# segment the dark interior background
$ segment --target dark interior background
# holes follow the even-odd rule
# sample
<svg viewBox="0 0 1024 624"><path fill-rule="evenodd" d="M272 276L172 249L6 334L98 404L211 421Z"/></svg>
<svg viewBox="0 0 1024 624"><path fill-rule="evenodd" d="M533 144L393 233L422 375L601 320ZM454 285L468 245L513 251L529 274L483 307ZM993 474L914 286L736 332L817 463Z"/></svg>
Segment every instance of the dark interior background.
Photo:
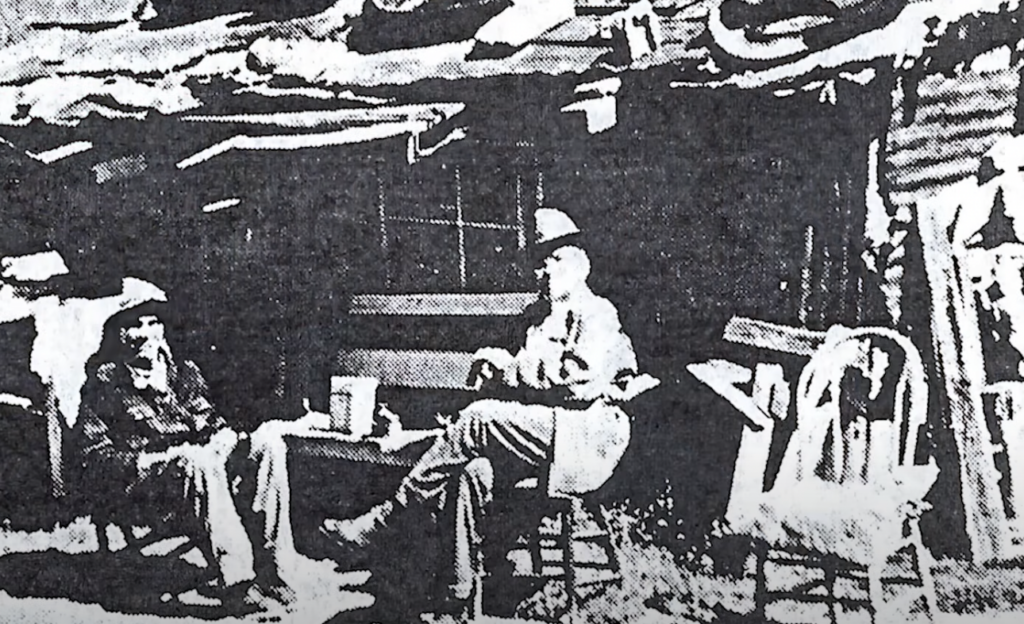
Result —
<svg viewBox="0 0 1024 624"><path fill-rule="evenodd" d="M48 147L88 136L96 148L48 168L4 150L9 228L2 238L4 254L52 245L64 254L82 292L110 290L125 274L151 280L168 291L174 307L171 329L180 353L197 361L209 377L216 402L234 424L249 430L265 419L298 416L304 396L323 409L334 358L342 347L474 349L484 345L514 346L521 331L516 319L355 317L346 314L352 293L438 291L497 292L530 288L526 253L508 231L466 234L466 285L458 282L456 234L450 226L391 227L388 248L381 248L380 197L409 216L452 218L453 186L457 170L465 219L508 220L514 213L516 178L527 217L537 205L538 179L543 189L542 203L567 210L581 227L594 264L592 286L616 304L645 369L663 380L664 385L637 407L634 442L607 491L609 497L643 500L671 483L690 531L723 513L743 420L725 402L686 373L686 364L719 356L750 365L766 359L783 363L794 380L802 360L723 343L722 328L734 314L821 330L832 324L886 324L880 295L862 263L867 147L889 126L890 86L884 73L866 88L838 80L836 104L820 103L816 91L779 99L768 92L665 90L673 69L623 75L617 127L596 136L587 135L583 116L558 112L572 97L574 77L509 77L461 83L425 83L376 93L403 101L459 101L467 104L457 123L468 126L471 136L412 166L405 161L405 139L291 152L231 152L182 171L176 162L249 127L152 116L144 123L90 118L73 129L33 125L8 132L11 141ZM195 84L208 114L259 110L266 103ZM146 171L97 184L93 163L127 156L144 159ZM388 397L412 426L429 425L433 414L421 398ZM239 206L204 214L203 204L238 197ZM274 105L308 109L309 103L275 99ZM810 271L807 291L801 292L802 270ZM917 335L922 352L929 353L927 336Z"/></svg>

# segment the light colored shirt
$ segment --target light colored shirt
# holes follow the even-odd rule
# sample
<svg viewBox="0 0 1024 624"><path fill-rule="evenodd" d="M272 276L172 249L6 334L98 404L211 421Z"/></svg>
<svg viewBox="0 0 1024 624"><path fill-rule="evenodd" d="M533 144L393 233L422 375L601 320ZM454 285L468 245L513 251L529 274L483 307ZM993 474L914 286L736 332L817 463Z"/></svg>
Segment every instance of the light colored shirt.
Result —
<svg viewBox="0 0 1024 624"><path fill-rule="evenodd" d="M568 399L589 402L607 396L613 383L622 375L637 372L637 363L631 340L623 333L617 310L609 301L587 290L580 290L565 300L552 302L550 314L539 324L528 329L524 346L515 356L515 376L518 382L535 389L544 390L565 387Z"/></svg>
<svg viewBox="0 0 1024 624"><path fill-rule="evenodd" d="M630 440L630 421L628 415L610 400L617 380L637 373L637 362L631 340L623 332L617 311L609 301L583 288L565 300L552 302L550 314L539 324L528 330L524 346L515 356L515 374L510 381L539 390L565 389L567 399L581 404L582 409L555 406L555 431L552 462L548 479L549 495L581 494L595 490L608 480L617 466Z"/></svg>

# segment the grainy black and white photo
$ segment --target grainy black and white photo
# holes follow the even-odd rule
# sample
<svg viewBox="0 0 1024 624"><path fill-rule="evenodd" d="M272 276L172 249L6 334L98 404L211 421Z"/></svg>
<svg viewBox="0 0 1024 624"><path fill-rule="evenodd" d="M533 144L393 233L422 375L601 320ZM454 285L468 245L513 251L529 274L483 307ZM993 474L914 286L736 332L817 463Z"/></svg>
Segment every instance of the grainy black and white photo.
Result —
<svg viewBox="0 0 1024 624"><path fill-rule="evenodd" d="M1024 611L1024 11L1020 0L0 0L0 624L974 624L1021 621Z"/></svg>

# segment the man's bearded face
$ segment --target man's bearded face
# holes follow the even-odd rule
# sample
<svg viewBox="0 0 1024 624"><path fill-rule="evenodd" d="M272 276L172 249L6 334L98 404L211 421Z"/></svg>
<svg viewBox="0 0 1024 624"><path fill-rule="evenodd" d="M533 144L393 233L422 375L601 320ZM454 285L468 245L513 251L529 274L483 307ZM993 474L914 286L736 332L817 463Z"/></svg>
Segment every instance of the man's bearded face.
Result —
<svg viewBox="0 0 1024 624"><path fill-rule="evenodd" d="M565 246L555 250L545 258L535 271L535 275L539 281L542 292L551 300L563 298L585 283L590 271L590 262L585 252L577 247L571 246Z"/></svg>
<svg viewBox="0 0 1024 624"><path fill-rule="evenodd" d="M151 368L162 352L165 356L170 352L166 341L164 325L156 315L146 315L140 317L135 323L124 328L121 332L121 341L128 349L131 354L131 365L141 368Z"/></svg>

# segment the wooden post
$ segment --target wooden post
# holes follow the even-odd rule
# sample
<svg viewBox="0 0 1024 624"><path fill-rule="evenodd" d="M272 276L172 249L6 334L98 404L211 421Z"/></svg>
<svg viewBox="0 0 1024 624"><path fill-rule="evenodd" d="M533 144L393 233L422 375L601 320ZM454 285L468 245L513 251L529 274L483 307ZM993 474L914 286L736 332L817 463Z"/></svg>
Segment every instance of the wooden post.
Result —
<svg viewBox="0 0 1024 624"><path fill-rule="evenodd" d="M45 405L44 409L47 423L47 434L49 469L51 482L51 493L54 498L60 498L66 493L64 485L63 470L63 418L57 406L57 399L52 382L47 384Z"/></svg>
<svg viewBox="0 0 1024 624"><path fill-rule="evenodd" d="M752 423L745 423L736 460L726 514L726 521L740 525L746 517L757 512L760 497L763 493L765 476L774 430L775 420L783 421L788 411L790 400L790 388L785 380L782 367L776 364L757 364L753 382L753 400L756 406L772 417L759 420L757 428L752 427Z"/></svg>
<svg viewBox="0 0 1024 624"><path fill-rule="evenodd" d="M981 563L997 559L1009 544L1008 523L998 484L998 477L992 452L991 437L985 418L982 396L985 374L979 325L973 296L961 262L940 219L940 206L919 205L917 218L931 298L931 325L938 372L942 376L945 388L946 404L958 450L961 488L967 530L974 562Z"/></svg>

